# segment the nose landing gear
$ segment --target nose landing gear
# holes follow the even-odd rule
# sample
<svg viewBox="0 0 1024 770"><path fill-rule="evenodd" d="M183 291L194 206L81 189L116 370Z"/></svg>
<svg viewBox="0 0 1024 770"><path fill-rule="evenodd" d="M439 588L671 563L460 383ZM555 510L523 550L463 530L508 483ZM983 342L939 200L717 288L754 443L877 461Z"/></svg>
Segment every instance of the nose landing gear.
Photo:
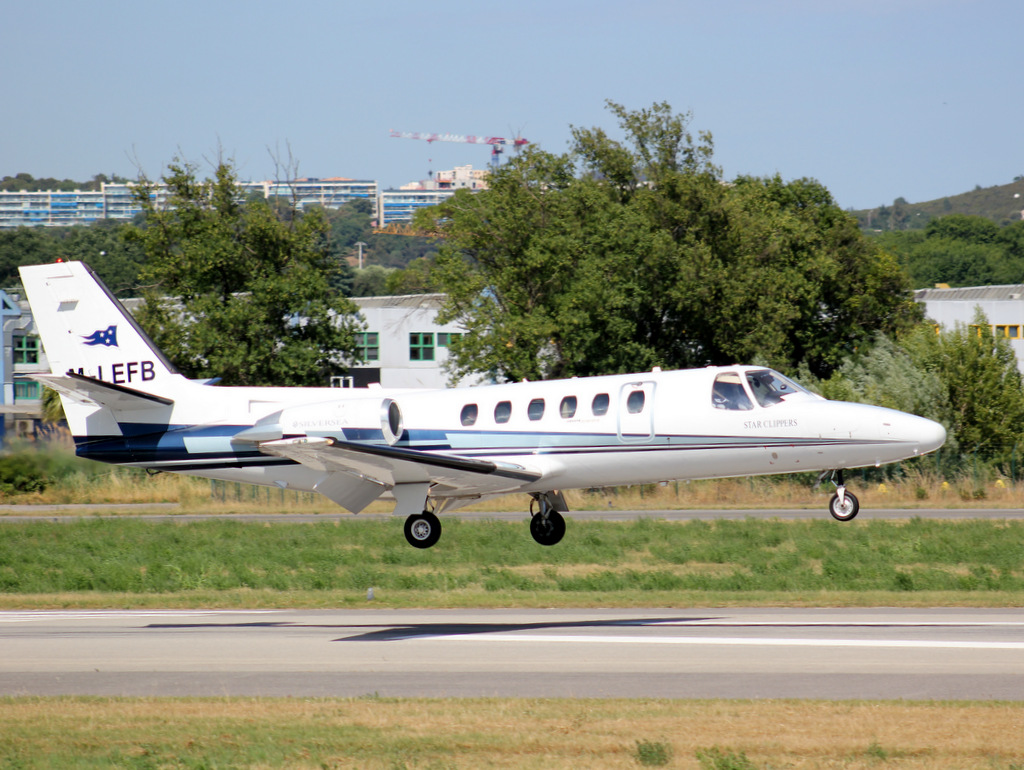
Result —
<svg viewBox="0 0 1024 770"><path fill-rule="evenodd" d="M856 517L859 511L859 501L854 494L846 490L844 482L842 468L831 473L830 480L836 487L836 491L829 503L829 511L833 518L839 521L849 521Z"/></svg>

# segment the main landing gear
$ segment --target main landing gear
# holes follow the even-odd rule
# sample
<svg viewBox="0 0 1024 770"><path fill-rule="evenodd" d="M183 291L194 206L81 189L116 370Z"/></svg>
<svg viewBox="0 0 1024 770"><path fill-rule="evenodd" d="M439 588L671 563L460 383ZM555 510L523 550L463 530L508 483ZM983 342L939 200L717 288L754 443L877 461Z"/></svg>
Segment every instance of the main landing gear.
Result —
<svg viewBox="0 0 1024 770"><path fill-rule="evenodd" d="M564 537L566 530L565 520L559 511L568 509L561 492L535 493L530 506L530 532L535 541L541 545L550 546L559 543ZM441 524L437 516L430 510L423 510L422 513L409 515L404 523L404 533L408 543L415 548L426 549L435 545L441 537Z"/></svg>
<svg viewBox="0 0 1024 770"><path fill-rule="evenodd" d="M561 541L566 531L566 526L564 518L555 507L565 507L561 493L554 493L534 494L530 507L531 518L530 523L530 531L532 536L537 543L547 546L554 545Z"/></svg>
<svg viewBox="0 0 1024 770"><path fill-rule="evenodd" d="M843 522L852 520L859 513L859 502L856 496L847 490L844 483L842 468L831 473L830 480L836 487L836 492L831 499L829 505L829 511L833 518Z"/></svg>
<svg viewBox="0 0 1024 770"><path fill-rule="evenodd" d="M404 530L405 536L409 544L417 548L425 549L431 547L437 543L441 535L441 525L437 515L425 509L421 514L412 514L405 520Z"/></svg>

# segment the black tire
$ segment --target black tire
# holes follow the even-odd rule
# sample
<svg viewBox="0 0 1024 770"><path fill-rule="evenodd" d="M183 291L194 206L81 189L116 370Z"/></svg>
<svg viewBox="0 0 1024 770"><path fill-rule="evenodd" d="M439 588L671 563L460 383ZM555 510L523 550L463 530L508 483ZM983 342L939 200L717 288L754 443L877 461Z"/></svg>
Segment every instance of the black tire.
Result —
<svg viewBox="0 0 1024 770"><path fill-rule="evenodd" d="M839 521L849 521L856 517L859 511L859 502L855 495L847 491L844 496L845 500L843 505L840 505L838 493L831 498L829 505L829 511L833 518Z"/></svg>
<svg viewBox="0 0 1024 770"><path fill-rule="evenodd" d="M565 521L561 514L556 511L550 511L546 520L539 514L532 516L530 523L530 532L535 541L541 545L550 546L554 545L561 541L564 536L566 529Z"/></svg>
<svg viewBox="0 0 1024 770"><path fill-rule="evenodd" d="M441 535L441 525L439 520L433 513L426 512L416 515L411 515L406 519L404 527L405 536L409 544L417 548L425 549L431 547L437 543Z"/></svg>

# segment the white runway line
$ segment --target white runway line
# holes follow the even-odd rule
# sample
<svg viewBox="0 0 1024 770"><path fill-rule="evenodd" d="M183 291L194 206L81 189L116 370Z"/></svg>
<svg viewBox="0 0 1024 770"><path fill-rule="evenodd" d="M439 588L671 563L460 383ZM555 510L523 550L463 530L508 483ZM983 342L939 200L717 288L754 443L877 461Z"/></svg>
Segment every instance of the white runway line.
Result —
<svg viewBox="0 0 1024 770"><path fill-rule="evenodd" d="M0 611L0 623L14 623L73 620L124 620L148 618L193 618L223 615L235 616L274 613L280 610L28 610L24 611Z"/></svg>
<svg viewBox="0 0 1024 770"><path fill-rule="evenodd" d="M415 637L416 641L504 642L544 644L553 643L590 644L679 645L722 646L826 647L879 648L1007 650L1024 650L1024 642L948 641L944 640L840 639L710 637L645 637L635 636L498 634L494 634Z"/></svg>

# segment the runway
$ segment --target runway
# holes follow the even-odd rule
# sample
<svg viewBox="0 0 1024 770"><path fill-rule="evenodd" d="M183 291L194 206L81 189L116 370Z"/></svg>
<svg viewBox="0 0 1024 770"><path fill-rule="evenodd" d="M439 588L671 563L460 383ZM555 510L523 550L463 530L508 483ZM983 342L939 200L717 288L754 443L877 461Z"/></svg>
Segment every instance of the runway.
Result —
<svg viewBox="0 0 1024 770"><path fill-rule="evenodd" d="M942 609L366 610L169 611L0 611L0 695L227 696L629 697L634 698L993 699L1024 700L1024 614L1019 610Z"/></svg>

